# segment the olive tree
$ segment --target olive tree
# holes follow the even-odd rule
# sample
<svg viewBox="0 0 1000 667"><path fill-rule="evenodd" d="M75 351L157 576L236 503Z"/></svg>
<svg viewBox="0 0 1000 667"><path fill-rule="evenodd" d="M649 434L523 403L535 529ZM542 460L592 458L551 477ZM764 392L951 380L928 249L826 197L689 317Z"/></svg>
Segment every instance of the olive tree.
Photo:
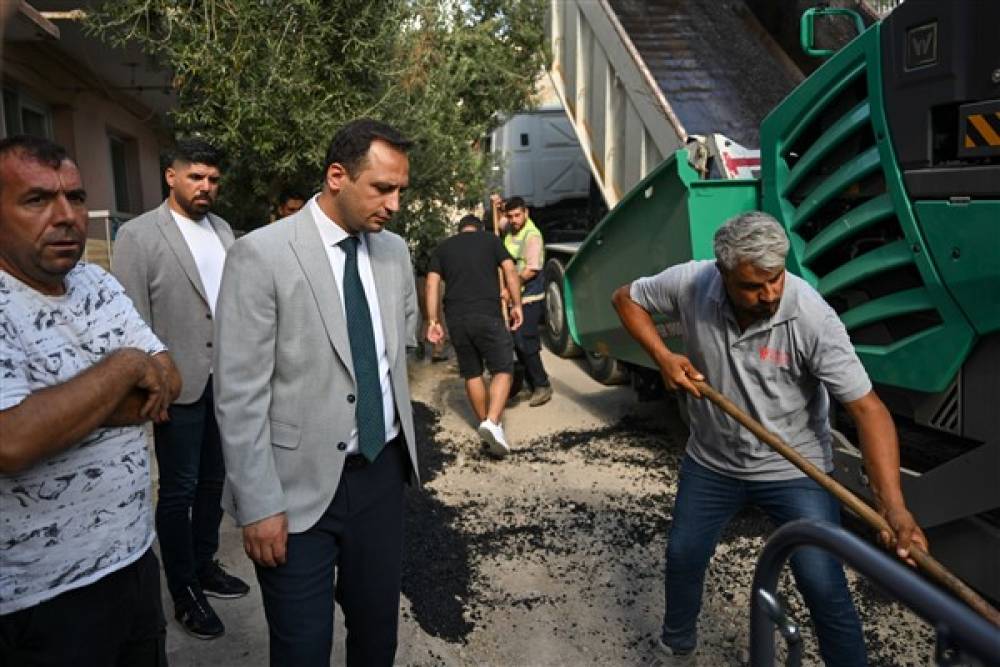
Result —
<svg viewBox="0 0 1000 667"><path fill-rule="evenodd" d="M542 0L117 0L103 3L87 18L90 30L113 44L137 43L172 74L178 103L168 119L176 136L199 135L223 148L228 159L219 208L238 228L251 229L265 222L270 202L283 187L318 188L324 151L335 129L352 118L368 116L390 122L418 141L411 153L411 186L395 226L410 242L418 264L446 231L451 212L481 201L487 161L476 146L498 115L529 107L536 79L545 67Z"/></svg>

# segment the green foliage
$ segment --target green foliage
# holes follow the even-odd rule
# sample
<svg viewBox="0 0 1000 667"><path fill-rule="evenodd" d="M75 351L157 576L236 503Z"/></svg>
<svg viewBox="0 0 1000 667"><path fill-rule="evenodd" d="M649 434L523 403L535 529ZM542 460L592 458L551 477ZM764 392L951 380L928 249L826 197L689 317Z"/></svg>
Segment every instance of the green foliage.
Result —
<svg viewBox="0 0 1000 667"><path fill-rule="evenodd" d="M496 115L529 107L535 80L545 65L542 0L535 0L145 0L106 1L89 19L90 29L112 43L136 43L173 72L179 103L170 120L177 135L202 135L225 150L228 158L219 209L236 226L248 230L265 222L270 202L287 185L317 190L326 147L336 128L354 117L369 116L390 122L418 141L411 154L411 185L405 205L393 226L410 241L418 267L447 229L454 212L482 200L486 163L476 146Z"/></svg>

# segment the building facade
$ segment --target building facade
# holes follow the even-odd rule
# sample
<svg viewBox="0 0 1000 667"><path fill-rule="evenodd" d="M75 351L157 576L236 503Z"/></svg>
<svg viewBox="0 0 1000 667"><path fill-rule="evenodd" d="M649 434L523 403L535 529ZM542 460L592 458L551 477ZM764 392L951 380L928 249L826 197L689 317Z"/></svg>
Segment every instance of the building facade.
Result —
<svg viewBox="0 0 1000 667"><path fill-rule="evenodd" d="M115 49L86 34L81 24L87 2L3 0L2 105L0 116L0 136L31 134L48 138L64 146L79 166L87 189L91 221L87 258L106 265L110 258L110 242L119 223L159 204L164 195L159 156L170 137L165 115L175 102L168 72L160 69L137 49Z"/></svg>

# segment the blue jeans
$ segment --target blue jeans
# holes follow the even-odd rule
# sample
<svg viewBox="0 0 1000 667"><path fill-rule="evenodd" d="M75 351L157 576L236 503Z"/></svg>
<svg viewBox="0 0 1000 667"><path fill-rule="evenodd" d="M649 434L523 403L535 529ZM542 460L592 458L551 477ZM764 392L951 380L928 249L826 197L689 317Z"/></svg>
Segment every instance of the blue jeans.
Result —
<svg viewBox="0 0 1000 667"><path fill-rule="evenodd" d="M666 551L665 614L662 635L664 643L678 651L692 650L697 644L697 619L701 606L705 571L724 527L738 511L749 505L757 506L778 524L801 518L820 520L840 524L839 506L835 498L810 479L805 477L782 481L766 482L745 481L715 473L685 455L682 461L679 484ZM861 666L868 664L860 621L849 592L841 563L825 552L815 548L800 548L790 559L793 574L808 607L817 631L821 656L827 665Z"/></svg>
<svg viewBox="0 0 1000 667"><path fill-rule="evenodd" d="M168 588L174 600L189 586L196 591L200 588L198 577L213 560L219 544L219 528L222 516L221 502L225 473L219 430L214 412L212 382L210 378L201 397L192 404L175 404L169 407L170 420L154 428L155 450L159 471L159 496L155 516L162 560Z"/></svg>

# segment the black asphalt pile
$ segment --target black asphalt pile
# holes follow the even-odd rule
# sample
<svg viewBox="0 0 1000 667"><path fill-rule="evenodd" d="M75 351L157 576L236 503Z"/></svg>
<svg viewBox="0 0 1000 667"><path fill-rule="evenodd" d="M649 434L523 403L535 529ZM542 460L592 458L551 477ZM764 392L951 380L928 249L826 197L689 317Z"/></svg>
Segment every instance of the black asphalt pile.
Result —
<svg viewBox="0 0 1000 667"><path fill-rule="evenodd" d="M439 414L419 402L415 405L424 489L409 494L403 588L413 619L429 634L461 647L461 655L471 664L650 664L663 610L663 557L686 431L669 409L646 417L632 417L599 429L563 432L518 445L508 458L498 461L485 456L474 437L449 434L439 428ZM736 664L746 657L750 585L757 556L772 526L760 512L741 513L726 530L708 572L700 628L699 665ZM911 614L882 598L875 587L850 577L863 618L873 665L926 664L933 651L932 633ZM787 573L781 590L795 619L802 621L807 664L819 664L807 612ZM428 654L427 664L441 663Z"/></svg>
<svg viewBox="0 0 1000 667"><path fill-rule="evenodd" d="M704 134L719 132L748 147L758 147L760 121L793 89L799 79L784 66L783 62L747 24L750 11L741 0L722 2L706 2L698 0L611 0L613 10L672 109L689 134Z"/></svg>
<svg viewBox="0 0 1000 667"><path fill-rule="evenodd" d="M411 602L411 613L427 634L453 642L461 642L474 626L462 616L467 602L472 596L472 567L467 538L459 529L463 508L441 502L434 488L430 485L455 458L454 450L439 445L439 415L421 403L415 401L413 405L422 490L409 489L406 497L407 509L404 530L404 556L402 578L402 592Z"/></svg>

